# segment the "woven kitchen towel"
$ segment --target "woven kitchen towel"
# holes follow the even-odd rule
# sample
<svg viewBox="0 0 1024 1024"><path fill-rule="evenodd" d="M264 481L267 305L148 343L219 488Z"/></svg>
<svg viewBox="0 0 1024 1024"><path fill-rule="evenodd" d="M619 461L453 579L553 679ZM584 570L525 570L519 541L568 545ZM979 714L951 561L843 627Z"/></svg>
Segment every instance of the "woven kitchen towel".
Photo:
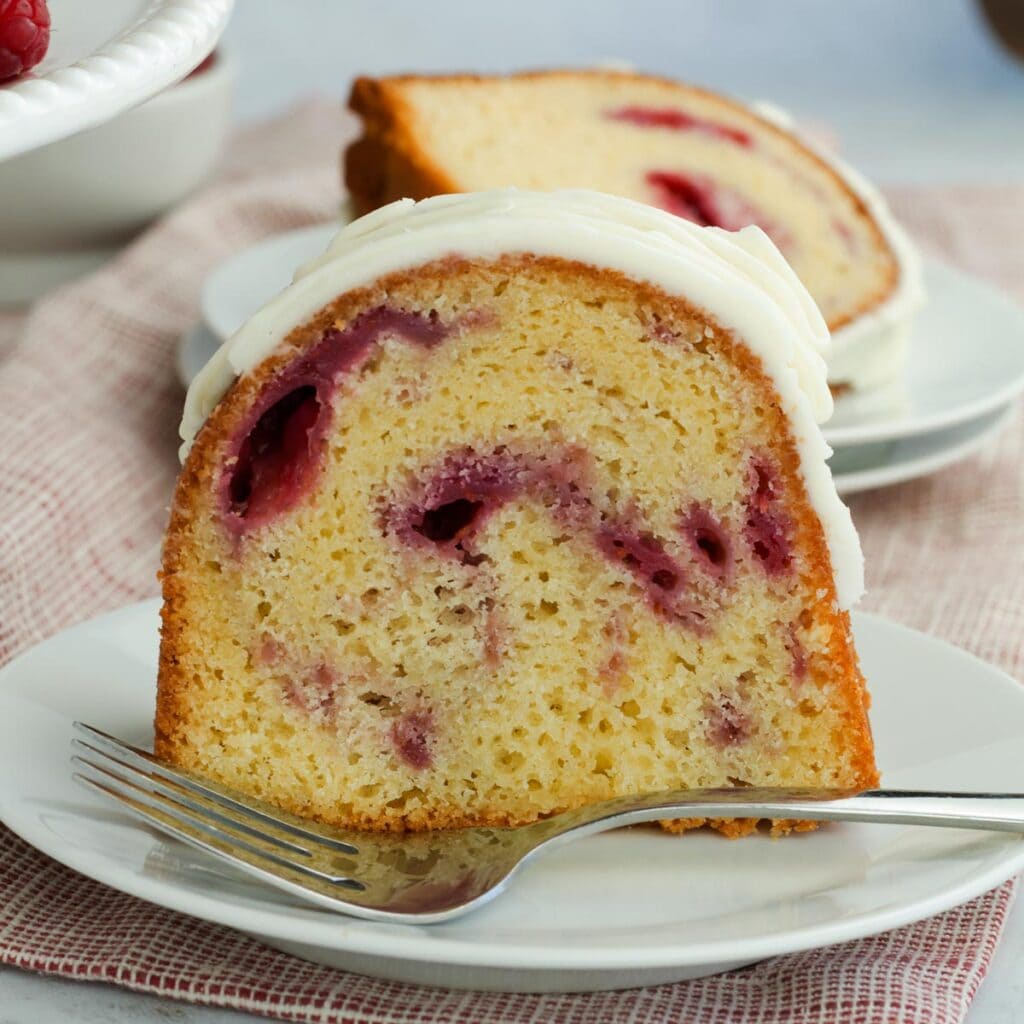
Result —
<svg viewBox="0 0 1024 1024"><path fill-rule="evenodd" d="M159 543L176 468L176 428L182 398L172 370L176 339L196 319L198 289L205 273L223 257L267 234L327 219L338 206L337 146L347 125L333 105L313 104L241 138L222 180L154 229L110 266L42 302L27 318L0 316L0 662L72 622L154 593ZM574 997L447 993L361 978L294 960L226 929L181 917L86 880L33 851L0 826L0 963L295 1020L363 1022L644 1022L666 1021L830 1024L834 1021L946 1024L962 1021L997 944L1014 892L1013 883L930 921L846 945L776 959L731 974L648 990ZM926 480L855 498L852 505L867 553L870 593L865 606L954 641L1018 675L1024 667L1024 442L1019 418L977 458ZM1019 240L1024 234L1024 188L904 191L893 197L898 210L922 242L948 260L1022 289Z"/></svg>

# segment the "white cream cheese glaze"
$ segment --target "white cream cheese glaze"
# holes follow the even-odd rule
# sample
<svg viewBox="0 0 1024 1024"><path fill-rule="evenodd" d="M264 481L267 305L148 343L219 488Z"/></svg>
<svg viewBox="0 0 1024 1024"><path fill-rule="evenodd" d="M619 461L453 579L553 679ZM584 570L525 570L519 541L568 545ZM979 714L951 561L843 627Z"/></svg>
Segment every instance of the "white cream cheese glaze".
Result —
<svg viewBox="0 0 1024 1024"><path fill-rule="evenodd" d="M876 187L855 169L800 131L799 126L788 112L770 103L761 101L751 105L755 113L798 138L802 144L839 176L861 202L886 242L896 261L898 272L896 287L879 303L832 332L832 346L827 356L828 378L832 384L846 384L857 390L866 390L887 383L902 372L905 364L911 321L926 300L920 255L903 229L894 218L884 197Z"/></svg>
<svg viewBox="0 0 1024 1024"><path fill-rule="evenodd" d="M807 494L821 521L830 552L840 607L849 608L863 592L863 562L858 539L848 510L838 497L826 460L831 453L818 426L833 412L823 356L829 349L828 330L812 298L767 236L756 226L735 233L697 227L673 215L630 200L582 190L542 193L509 189L438 197L421 201L399 200L343 227L322 257L302 268L290 285L226 341L189 387L181 429L183 460L198 430L234 380L268 357L287 335L340 295L396 271L413 268L453 254L482 260L518 253L554 256L615 270L685 298L735 334L759 359L774 383L797 444Z"/></svg>

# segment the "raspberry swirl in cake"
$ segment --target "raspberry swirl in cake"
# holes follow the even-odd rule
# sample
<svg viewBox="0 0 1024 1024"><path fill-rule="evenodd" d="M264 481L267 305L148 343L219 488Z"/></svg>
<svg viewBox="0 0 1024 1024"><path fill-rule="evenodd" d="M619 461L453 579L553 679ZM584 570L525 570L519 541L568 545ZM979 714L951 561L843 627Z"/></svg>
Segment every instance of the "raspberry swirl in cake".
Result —
<svg viewBox="0 0 1024 1024"><path fill-rule="evenodd" d="M857 536L828 474L818 421L832 408L822 358L828 334L812 300L762 231L702 229L650 207L594 193L500 192L394 204L347 227L323 256L227 343L190 389L183 429L185 464L167 536L156 749L178 763L321 821L378 829L517 823L616 794L677 787L751 784L865 786L876 781L864 691L845 611L863 589ZM755 823L728 821L716 826L740 835Z"/></svg>

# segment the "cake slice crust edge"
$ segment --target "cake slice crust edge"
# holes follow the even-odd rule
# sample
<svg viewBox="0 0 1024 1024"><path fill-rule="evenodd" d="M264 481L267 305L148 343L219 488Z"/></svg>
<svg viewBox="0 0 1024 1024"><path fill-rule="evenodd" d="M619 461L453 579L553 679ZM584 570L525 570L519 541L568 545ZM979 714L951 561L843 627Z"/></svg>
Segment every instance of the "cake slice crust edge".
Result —
<svg viewBox="0 0 1024 1024"><path fill-rule="evenodd" d="M189 606L195 599L183 577L190 531L195 517L203 514L203 496L213 493L223 454L220 440L240 424L266 385L302 352L307 352L326 331L382 300L424 286L429 294L441 294L462 273L473 272L464 261L449 260L435 266L387 276L372 286L345 294L306 325L294 329L275 355L235 383L200 433L183 472L174 501L163 570L164 603L156 732L158 753L191 768L186 734L191 719L201 712L190 705L189 680L183 666L188 662ZM829 654L837 679L846 680L841 698L847 706L848 747L856 753L853 772L842 784L869 787L877 781L866 714L867 697L850 637L848 615L836 607L826 547L820 523L805 494L793 506L800 508L796 533L808 545L808 569L821 596L816 613L827 619L832 639ZM612 272L553 258L507 257L489 266L510 277L544 274L577 283L584 282L590 290L633 294L641 305L671 312L679 318L709 319L680 300ZM365 813L360 817L333 818L322 813L312 815L327 823L376 829L435 828L475 825L514 825L533 819L503 813L460 818L456 807L406 817ZM726 348L745 374L770 393L771 388L754 357L725 331L715 328L716 344ZM802 490L798 457L790 438L775 452L787 491L799 495ZM757 823L729 820L712 823L727 834L743 834ZM788 437L788 427L781 411L776 409L778 436ZM309 807L295 802L286 809L308 815Z"/></svg>

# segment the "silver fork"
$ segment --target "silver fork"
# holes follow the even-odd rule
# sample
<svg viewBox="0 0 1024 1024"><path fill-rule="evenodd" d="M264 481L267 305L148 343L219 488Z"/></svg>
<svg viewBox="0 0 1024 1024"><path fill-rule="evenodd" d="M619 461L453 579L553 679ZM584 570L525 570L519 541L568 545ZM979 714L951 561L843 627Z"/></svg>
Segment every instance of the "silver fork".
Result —
<svg viewBox="0 0 1024 1024"><path fill-rule="evenodd" d="M81 738L72 740L75 780L114 801L149 824L307 902L369 920L425 924L450 920L486 903L506 889L517 869L540 852L601 831L666 818L707 817L767 818L912 824L1024 833L1024 794L923 792L899 790L781 789L757 788L686 790L617 798L570 811L518 828L475 828L423 833L390 834L328 828L294 816L182 769L78 721L73 727Z"/></svg>

